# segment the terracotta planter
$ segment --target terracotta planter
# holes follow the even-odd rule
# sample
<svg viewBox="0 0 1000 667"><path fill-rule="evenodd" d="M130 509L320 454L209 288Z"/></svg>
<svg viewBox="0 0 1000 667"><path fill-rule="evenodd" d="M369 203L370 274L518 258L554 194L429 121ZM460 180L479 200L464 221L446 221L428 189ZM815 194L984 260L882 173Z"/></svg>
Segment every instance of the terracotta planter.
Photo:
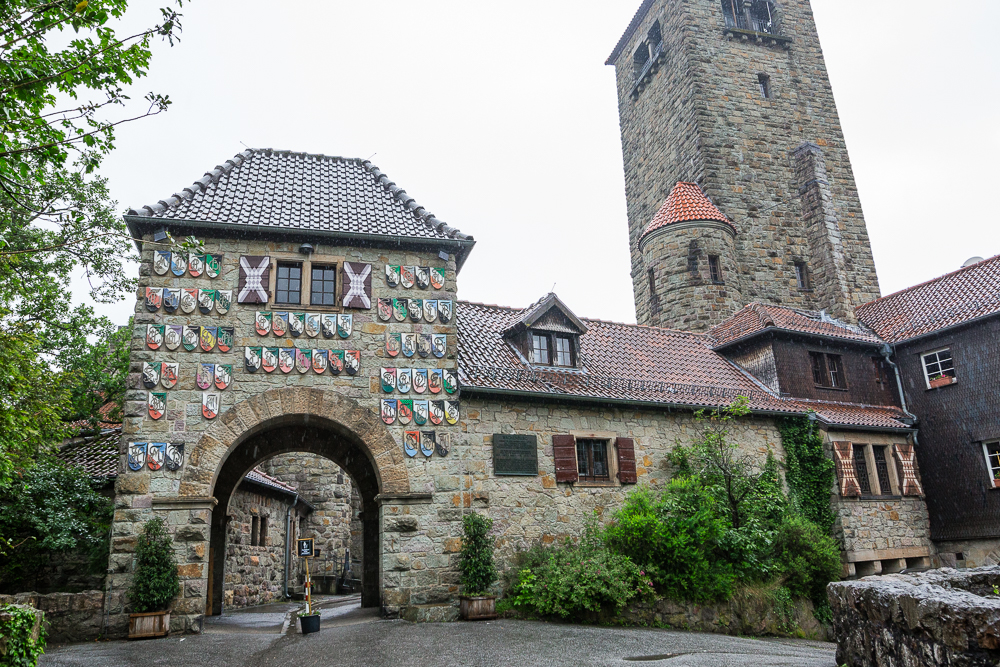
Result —
<svg viewBox="0 0 1000 667"><path fill-rule="evenodd" d="M937 388L950 385L954 383L955 380L956 379L948 376L943 377L930 380L930 388Z"/></svg>
<svg viewBox="0 0 1000 667"><path fill-rule="evenodd" d="M994 478L993 481L993 486L996 488L1000 488L1000 478Z"/></svg>
<svg viewBox="0 0 1000 667"><path fill-rule="evenodd" d="M162 611L160 612L134 613L129 615L129 630L128 639L133 639L163 637L169 635L170 621L170 611Z"/></svg>
<svg viewBox="0 0 1000 667"><path fill-rule="evenodd" d="M460 611L463 619L468 620L481 620L494 619L498 617L495 608L496 596L460 596Z"/></svg>

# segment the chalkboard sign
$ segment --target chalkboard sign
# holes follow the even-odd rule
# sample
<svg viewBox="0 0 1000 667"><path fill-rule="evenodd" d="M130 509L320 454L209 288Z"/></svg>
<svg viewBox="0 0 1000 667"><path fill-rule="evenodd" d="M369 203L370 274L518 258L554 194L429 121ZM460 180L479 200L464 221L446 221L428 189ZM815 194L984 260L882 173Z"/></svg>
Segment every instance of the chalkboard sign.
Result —
<svg viewBox="0 0 1000 667"><path fill-rule="evenodd" d="M314 538L297 539L297 555L301 558L310 558L314 556Z"/></svg>
<svg viewBox="0 0 1000 667"><path fill-rule="evenodd" d="M494 471L496 475L511 475L532 476L538 474L537 453L537 439L535 435L525 435L493 434L493 455Z"/></svg>

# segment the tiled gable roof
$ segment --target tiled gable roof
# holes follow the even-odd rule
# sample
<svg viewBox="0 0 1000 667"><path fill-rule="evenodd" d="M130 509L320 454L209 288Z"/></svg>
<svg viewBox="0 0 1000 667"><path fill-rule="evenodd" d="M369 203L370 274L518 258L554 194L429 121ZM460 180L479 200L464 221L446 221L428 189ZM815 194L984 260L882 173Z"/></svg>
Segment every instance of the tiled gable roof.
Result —
<svg viewBox="0 0 1000 667"><path fill-rule="evenodd" d="M120 425L116 428L103 430L99 435L71 440L60 448L57 457L64 462L81 468L92 477L99 478L115 478L118 473L118 452L121 429Z"/></svg>
<svg viewBox="0 0 1000 667"><path fill-rule="evenodd" d="M678 182L653 218L650 223L640 236L640 240L652 232L665 226L681 222L700 221L715 221L725 223L735 231L735 228L725 215L715 206L696 183Z"/></svg>
<svg viewBox="0 0 1000 667"><path fill-rule="evenodd" d="M982 317L1000 313L1000 254L940 277L869 302L856 308L857 317L888 342L896 343L925 335Z"/></svg>
<svg viewBox="0 0 1000 667"><path fill-rule="evenodd" d="M801 310L757 303L752 303L740 310L728 319L709 330L713 348L720 349L768 330L777 331L785 331L878 345L882 342L876 335L862 328L833 319L821 312Z"/></svg>
<svg viewBox="0 0 1000 667"><path fill-rule="evenodd" d="M530 327L543 321L543 326L539 327L549 331L562 331L577 334L587 331L586 325L553 293L549 293L523 310L511 320L506 329L507 332L519 327L517 326ZM572 327L557 321L558 317L564 318L571 323ZM548 316L554 311L560 314L555 318Z"/></svg>
<svg viewBox="0 0 1000 667"><path fill-rule="evenodd" d="M256 467L247 473L244 479L251 482L274 489L281 492L292 494L296 494L296 488L284 482L277 478L262 471L259 467Z"/></svg>

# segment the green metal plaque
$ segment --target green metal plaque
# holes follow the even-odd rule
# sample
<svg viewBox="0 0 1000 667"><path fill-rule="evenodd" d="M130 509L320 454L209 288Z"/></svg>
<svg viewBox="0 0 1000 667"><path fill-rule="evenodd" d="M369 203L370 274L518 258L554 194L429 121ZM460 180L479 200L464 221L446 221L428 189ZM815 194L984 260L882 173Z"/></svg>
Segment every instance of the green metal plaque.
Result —
<svg viewBox="0 0 1000 667"><path fill-rule="evenodd" d="M535 435L525 435L493 434L493 451L494 473L498 475L510 475L533 476L538 474L537 453L537 439Z"/></svg>

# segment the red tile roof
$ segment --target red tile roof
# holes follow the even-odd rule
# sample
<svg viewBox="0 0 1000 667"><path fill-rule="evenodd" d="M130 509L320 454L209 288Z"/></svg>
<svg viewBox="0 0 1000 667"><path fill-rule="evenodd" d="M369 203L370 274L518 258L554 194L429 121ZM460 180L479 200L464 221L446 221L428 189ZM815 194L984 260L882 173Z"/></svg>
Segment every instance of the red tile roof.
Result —
<svg viewBox="0 0 1000 667"><path fill-rule="evenodd" d="M258 484L291 494L296 493L296 488L286 483L275 477L263 472L259 467L255 467L243 478L247 481L254 482Z"/></svg>
<svg viewBox="0 0 1000 667"><path fill-rule="evenodd" d="M740 310L727 320L709 330L713 348L719 349L766 331L784 331L815 335L878 345L882 342L877 336L861 327L850 325L830 317L821 312L795 309L757 303L752 303Z"/></svg>
<svg viewBox="0 0 1000 667"><path fill-rule="evenodd" d="M57 457L64 462L84 469L91 477L112 478L117 476L119 442L121 435L121 428L119 424L116 428L102 431L99 435L71 440L60 448Z"/></svg>
<svg viewBox="0 0 1000 667"><path fill-rule="evenodd" d="M1000 312L1000 254L972 265L859 306L856 310L857 317L888 342L896 343L928 334L982 317Z"/></svg>
<svg viewBox="0 0 1000 667"><path fill-rule="evenodd" d="M822 422L846 426L870 426L891 429L906 428L901 411L893 407L805 401L778 397L711 348L712 339L708 335L653 327L614 323L581 318L589 330L580 337L580 354L583 370L532 367L503 337L503 332L523 315L523 310L460 301L457 305L459 334L458 339L461 381L467 390L476 390L525 393L552 399L573 398L693 407L714 407L729 403L741 396L749 397L751 408L758 412L804 414L813 410Z"/></svg>
<svg viewBox="0 0 1000 667"><path fill-rule="evenodd" d="M696 183L684 182L678 182L675 186L650 223L640 236L640 240L653 231L671 224L690 221L716 221L726 223L735 230L735 228L722 212L713 204Z"/></svg>
<svg viewBox="0 0 1000 667"><path fill-rule="evenodd" d="M99 407L98 414L104 419L98 423L98 428L103 430L106 429L120 428L121 424L110 420L111 412L117 407L115 402L110 401ZM84 419L69 423L76 430L88 429L92 429L89 420Z"/></svg>

